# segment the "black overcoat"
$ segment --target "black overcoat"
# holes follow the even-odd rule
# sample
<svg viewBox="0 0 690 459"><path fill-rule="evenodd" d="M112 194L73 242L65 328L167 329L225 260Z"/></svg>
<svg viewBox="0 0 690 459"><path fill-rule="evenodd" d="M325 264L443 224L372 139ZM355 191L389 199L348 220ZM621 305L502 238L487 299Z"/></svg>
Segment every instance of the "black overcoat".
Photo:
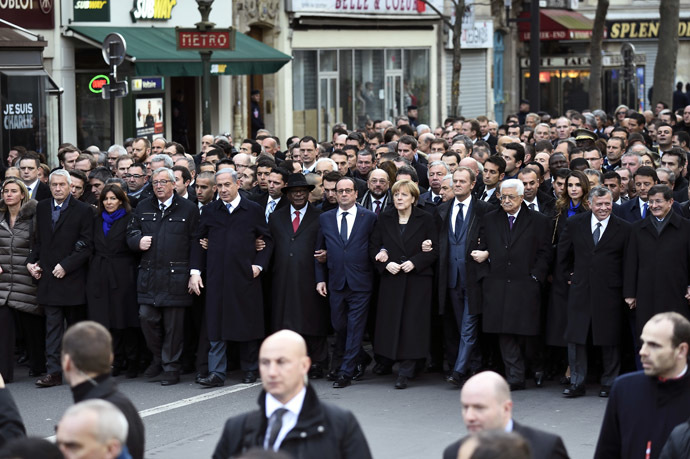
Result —
<svg viewBox="0 0 690 459"><path fill-rule="evenodd" d="M296 233L293 231L292 220L295 216L290 214L291 206L286 206L273 212L270 217L268 225L274 244L271 291L272 295L272 330L290 329L303 335L318 336L326 336L329 330L330 314L327 300L316 292L315 264L314 253L318 246L320 227L319 216L321 212L309 203Z"/></svg>
<svg viewBox="0 0 690 459"><path fill-rule="evenodd" d="M659 235L651 220L653 216L632 224L629 247L625 263L624 280L624 298L636 298L636 316L638 337L645 323L654 315L661 312L675 311L690 319L690 308L685 297L690 281L690 222L671 210L667 217L671 219Z"/></svg>
<svg viewBox="0 0 690 459"><path fill-rule="evenodd" d="M93 222L93 212L91 206L70 197L62 210L54 229L52 225L52 213L53 199L46 199L38 203L36 209L36 218L35 243L26 263L38 262L42 270L42 275L38 282L38 291L37 298L39 305L70 306L86 304L86 287L87 263L92 252ZM51 274L58 263L67 272L63 278L57 278Z"/></svg>
<svg viewBox="0 0 690 459"><path fill-rule="evenodd" d="M106 237L103 230L103 219L100 214L94 218L94 249L89 265L87 288L87 298L89 318L100 323L109 329L121 329L140 326L136 285L138 256L130 250L126 240L127 228L132 214L128 213L114 222Z"/></svg>
<svg viewBox="0 0 690 459"><path fill-rule="evenodd" d="M540 334L541 310L541 287L547 276L552 255L550 230L551 226L550 219L539 212L531 211L523 204L512 229L509 229L508 217L505 211L500 208L485 215L480 230L480 248L489 250L489 259L482 264L483 312L483 331L489 333L512 334L534 336Z"/></svg>
<svg viewBox="0 0 690 459"><path fill-rule="evenodd" d="M630 229L630 224L612 214L605 230L595 247L591 227L592 211L569 218L560 237L554 274L555 281L566 285L571 282L567 290L567 324L564 338L567 343L587 344L588 333L591 325L592 343L597 346L620 346L625 307L623 295L623 267Z"/></svg>
<svg viewBox="0 0 690 459"><path fill-rule="evenodd" d="M438 233L434 218L429 214L413 206L412 212L402 235L398 222L398 211L393 209L381 213L370 239L369 249L372 260L382 247L388 250L388 263L375 262L376 267L380 274L379 295L377 310L374 347L375 353L394 360L401 360L425 358L429 351L431 307L433 280L433 266L438 255ZM390 262L401 263L408 260L416 266L409 274L401 271L394 276L384 268ZM424 240L432 240L432 251L422 252L421 247Z"/></svg>
<svg viewBox="0 0 690 459"><path fill-rule="evenodd" d="M237 208L230 215L223 201L217 200L206 205L202 213L193 248L192 267L206 272L206 316L209 340L249 341L263 338L265 334L264 326L263 301L260 276L253 278L252 265L260 265L264 271L268 269L273 247L273 242L268 229L263 210L258 204L242 197ZM266 246L262 251L256 252L255 242L260 236L265 241ZM202 238L208 238L208 250L203 250L197 241Z"/></svg>

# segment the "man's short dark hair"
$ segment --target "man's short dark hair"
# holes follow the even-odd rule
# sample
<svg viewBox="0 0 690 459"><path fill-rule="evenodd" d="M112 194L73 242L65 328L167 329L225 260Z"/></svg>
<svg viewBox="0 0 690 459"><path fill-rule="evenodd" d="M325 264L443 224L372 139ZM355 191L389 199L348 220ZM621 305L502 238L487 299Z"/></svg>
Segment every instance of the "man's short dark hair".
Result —
<svg viewBox="0 0 690 459"><path fill-rule="evenodd" d="M80 180L85 184L87 183L88 179L85 174L81 171L77 169L75 169L69 171L70 176L74 177Z"/></svg>
<svg viewBox="0 0 690 459"><path fill-rule="evenodd" d="M540 152L545 150L549 152L550 154L553 150L553 146L550 140L541 140L536 142L535 146L535 150L536 152Z"/></svg>
<svg viewBox="0 0 690 459"><path fill-rule="evenodd" d="M290 172L288 172L285 168L279 167L278 168L277 166L272 168L270 173L273 174L277 174L281 175L282 181L286 183L287 183Z"/></svg>
<svg viewBox="0 0 690 459"><path fill-rule="evenodd" d="M404 135L398 140L398 144L402 143L411 146L412 150L416 150L417 148L417 142L415 138L409 135Z"/></svg>
<svg viewBox="0 0 690 459"><path fill-rule="evenodd" d="M302 143L311 142L312 142L315 149L318 148L318 144L317 140L313 137L309 136L305 136L299 140L298 145L302 146L301 145Z"/></svg>
<svg viewBox="0 0 690 459"><path fill-rule="evenodd" d="M687 154L682 148L678 147L672 147L669 151L664 152L662 156L676 156L679 160L679 167L682 169L685 165L687 161Z"/></svg>
<svg viewBox="0 0 690 459"><path fill-rule="evenodd" d="M35 163L37 170L40 166L41 162L37 154L33 153L26 153L22 155L21 155L16 162L17 165L20 165L21 161L26 160L33 160Z"/></svg>
<svg viewBox="0 0 690 459"><path fill-rule="evenodd" d="M219 160L223 159L227 157L225 151L219 148L210 148L206 153L206 160L208 160L209 156L216 156L220 159Z"/></svg>
<svg viewBox="0 0 690 459"><path fill-rule="evenodd" d="M558 168L553 175L553 179L560 178L567 179L570 174L571 174L571 170L567 168Z"/></svg>
<svg viewBox="0 0 690 459"><path fill-rule="evenodd" d="M82 321L70 327L65 333L62 342L62 355L69 355L77 369L85 373L106 374L110 373L111 369L112 345L112 339L110 334L107 329L97 322L91 321Z"/></svg>
<svg viewBox="0 0 690 459"><path fill-rule="evenodd" d="M637 112L632 112L634 113L628 113L627 117L636 121L639 126L644 126L646 123L646 118L641 114Z"/></svg>
<svg viewBox="0 0 690 459"><path fill-rule="evenodd" d="M688 343L690 346L690 321L682 315L676 312L665 312L654 315L650 320L651 321L669 320L673 325L673 330L671 338L671 342L674 348L679 346L682 343Z"/></svg>
<svg viewBox="0 0 690 459"><path fill-rule="evenodd" d="M256 163L257 170L259 168L268 168L272 169L276 167L276 162L271 159L267 157L260 157Z"/></svg>
<svg viewBox="0 0 690 459"><path fill-rule="evenodd" d="M658 176L656 173L655 169L649 166L642 166L637 169L637 170L633 175L633 179L637 177L638 176L642 176L651 177L653 180L655 184L659 182Z"/></svg>
<svg viewBox="0 0 690 459"><path fill-rule="evenodd" d="M356 132L353 132L349 133L346 140L355 140L361 148L365 143L365 140L363 135L361 133L354 131Z"/></svg>
<svg viewBox="0 0 690 459"><path fill-rule="evenodd" d="M441 158L449 156L449 157L453 157L457 160L458 165L461 160L460 156L457 152L453 151L446 151L442 156Z"/></svg>
<svg viewBox="0 0 690 459"><path fill-rule="evenodd" d="M252 139L244 139L241 144L243 144L247 143L251 145L251 153L255 153L257 155L261 153L261 146L259 143Z"/></svg>
<svg viewBox="0 0 690 459"><path fill-rule="evenodd" d="M173 172L176 171L180 171L181 173L182 178L183 182L191 182L192 178L190 172L186 167L177 165L172 168Z"/></svg>
<svg viewBox="0 0 690 459"><path fill-rule="evenodd" d="M411 178L413 182L418 183L419 181L419 177L416 170L413 167L405 165L398 168L396 174L396 180L399 175L409 175Z"/></svg>
<svg viewBox="0 0 690 459"><path fill-rule="evenodd" d="M331 182L338 182L342 176L339 172L335 171L330 171L326 173L325 173L322 178L322 182L328 181Z"/></svg>
<svg viewBox="0 0 690 459"><path fill-rule="evenodd" d="M179 143L177 142L172 141L167 143L166 142L165 148L174 147L175 149L175 153L184 155L185 151L184 147Z"/></svg>
<svg viewBox="0 0 690 459"><path fill-rule="evenodd" d="M89 175L89 179L95 179L99 180L104 183L109 179L113 177L111 170L107 167L101 166L92 170Z"/></svg>
<svg viewBox="0 0 690 459"><path fill-rule="evenodd" d="M501 157L497 155L493 155L488 157L484 164L489 163L496 165L498 168L499 175L505 173L506 165L506 164L505 160Z"/></svg>
<svg viewBox="0 0 690 459"><path fill-rule="evenodd" d="M515 142L514 142L509 143L504 145L504 150L508 149L512 150L516 152L515 157L515 161L518 162L524 162L525 154L525 150L523 146L519 143Z"/></svg>
<svg viewBox="0 0 690 459"><path fill-rule="evenodd" d="M686 146L690 146L690 133L689 135L687 131L681 130L679 130L675 132L674 131L672 135L677 137L679 143L681 144L685 143Z"/></svg>
<svg viewBox="0 0 690 459"><path fill-rule="evenodd" d="M610 179L615 179L620 184L622 179L621 178L621 177L617 172L613 171L606 171L608 172L604 173L603 179L605 180Z"/></svg>
<svg viewBox="0 0 690 459"><path fill-rule="evenodd" d="M648 197L657 194L662 194L665 201L670 201L673 197L673 190L669 187L667 185L663 185L659 184L660 185L655 185L651 187L648 193Z"/></svg>

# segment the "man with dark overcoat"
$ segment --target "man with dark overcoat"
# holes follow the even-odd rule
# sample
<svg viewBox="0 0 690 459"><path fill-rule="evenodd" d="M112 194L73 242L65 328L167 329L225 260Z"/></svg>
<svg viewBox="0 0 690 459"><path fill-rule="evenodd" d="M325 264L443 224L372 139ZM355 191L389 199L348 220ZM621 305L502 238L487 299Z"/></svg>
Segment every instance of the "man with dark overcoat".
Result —
<svg viewBox="0 0 690 459"><path fill-rule="evenodd" d="M35 383L40 387L50 387L62 384L60 357L61 344L66 322L68 326L86 318L86 287L87 265L93 246L93 212L91 206L71 197L71 176L65 169L59 169L50 174L49 180L52 198L39 202L36 209L36 238L34 246L27 260L27 268L32 276L38 280L37 302L44 307L46 319L46 342L47 374Z"/></svg>
<svg viewBox="0 0 690 459"><path fill-rule="evenodd" d="M483 219L479 237L481 250L471 253L475 261L483 263L482 272L479 277L482 281L483 295L483 319L482 324L484 332L498 334L500 348L506 371L506 378L512 391L525 389L525 359L521 350L522 344L527 345L539 335L541 329L540 322L542 306L542 286L547 277L552 256L550 219L541 213L529 210L523 203L524 185L519 179L509 179L502 182L500 189L501 208L486 214Z"/></svg>
<svg viewBox="0 0 690 459"><path fill-rule="evenodd" d="M161 167L153 172L151 181L154 196L140 202L133 213L127 233L127 242L131 250L141 253L141 258L137 286L141 326L147 345L153 356L153 360L143 374L148 378L160 377L161 386L178 384L181 367L180 359L183 347L185 308L193 306L193 298L188 291L191 246L199 219L198 205L175 194L175 177L172 169Z"/></svg>
<svg viewBox="0 0 690 459"><path fill-rule="evenodd" d="M254 383L258 375L258 356L260 341L265 336L262 292L260 274L268 268L273 246L263 209L256 203L240 196L237 175L233 169L226 168L216 172L216 182L219 198L204 207L192 252L192 269L189 284L190 291L198 295L204 286L201 277L202 270L206 275L206 326L211 347L208 360L209 375L198 382L205 387L215 387L224 385L227 367L226 359L227 341L239 342L240 366L244 373L243 383ZM259 237L265 241L264 250L256 251L256 241ZM204 250L198 242L204 238L208 238L208 250Z"/></svg>
<svg viewBox="0 0 690 459"><path fill-rule="evenodd" d="M309 192L314 189L314 185L308 185L304 174L291 174L282 192L291 205L276 210L269 219L268 225L274 244L272 271L273 277L271 285L272 297L272 330L290 329L298 333L306 340L308 353L312 361L309 376L313 378L321 378L328 363L328 352L327 339L330 318L328 303L315 289L315 255L322 247L317 247L320 231L319 216L321 212L308 202Z"/></svg>
<svg viewBox="0 0 690 459"><path fill-rule="evenodd" d="M567 397L578 397L584 395L588 363L588 336L594 346L601 347L604 365L599 396L608 397L612 385L620 370L620 347L622 336L623 315L625 306L623 298L623 269L630 228L630 224L612 214L613 196L608 188L600 186L592 189L589 194L590 211L576 215L568 219L559 239L556 265L554 275L558 281L568 285L567 318L566 336L571 374L571 385L562 392Z"/></svg>

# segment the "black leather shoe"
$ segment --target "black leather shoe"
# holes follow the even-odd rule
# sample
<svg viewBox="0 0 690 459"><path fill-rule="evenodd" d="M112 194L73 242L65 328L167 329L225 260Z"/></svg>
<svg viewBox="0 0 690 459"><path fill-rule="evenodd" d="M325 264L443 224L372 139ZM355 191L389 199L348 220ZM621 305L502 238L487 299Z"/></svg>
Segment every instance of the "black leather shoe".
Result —
<svg viewBox="0 0 690 459"><path fill-rule="evenodd" d="M608 398L610 394L611 388L611 386L601 386L599 394L599 397L606 398Z"/></svg>
<svg viewBox="0 0 690 459"><path fill-rule="evenodd" d="M333 384L333 388L343 388L347 387L351 385L352 378L351 377L347 377L344 375L339 375L338 377Z"/></svg>
<svg viewBox="0 0 690 459"><path fill-rule="evenodd" d="M36 386L40 388L44 388L58 386L62 384L62 374L58 372L59 373L51 373L46 375L39 379L35 382Z"/></svg>
<svg viewBox="0 0 690 459"><path fill-rule="evenodd" d="M400 375L396 378L395 389L406 389L408 385L408 379L406 376Z"/></svg>
<svg viewBox="0 0 690 459"><path fill-rule="evenodd" d="M198 383L205 388L220 387L224 385L224 381L218 374L212 373L207 377L199 379Z"/></svg>
<svg viewBox="0 0 690 459"><path fill-rule="evenodd" d="M563 393L564 397L569 398L574 398L584 396L586 392L585 386L583 384L581 385L572 384L572 385L565 389L564 389Z"/></svg>
<svg viewBox="0 0 690 459"><path fill-rule="evenodd" d="M560 385L571 385L571 382L570 377L565 376L561 376L563 377L560 377L559 382Z"/></svg>
<svg viewBox="0 0 690 459"><path fill-rule="evenodd" d="M311 365L308 375L309 379L322 379L324 376L323 368L319 365L313 364L315 365Z"/></svg>
<svg viewBox="0 0 690 459"><path fill-rule="evenodd" d="M151 363L148 367L144 372L143 374L145 378L151 379L156 377L160 375L163 371L162 367L160 364L156 363Z"/></svg>
<svg viewBox="0 0 690 459"><path fill-rule="evenodd" d="M130 363L126 371L125 376L128 379L133 379L137 377L138 375L138 368L136 364L132 363Z"/></svg>
<svg viewBox="0 0 690 459"><path fill-rule="evenodd" d="M246 371L243 378L241 383L248 384L255 383L257 380L257 373L254 371Z"/></svg>
<svg viewBox="0 0 690 459"><path fill-rule="evenodd" d="M535 373L534 378L535 384L537 388L542 388L544 384L544 381L545 377L544 372L540 371L536 372Z"/></svg>
<svg viewBox="0 0 690 459"><path fill-rule="evenodd" d="M170 371L172 372L163 372L161 375L160 382L162 386L169 386L174 385L179 383L179 373L174 371Z"/></svg>
<svg viewBox="0 0 690 459"><path fill-rule="evenodd" d="M364 375L368 366L372 362L372 358L368 354L364 353L363 361L356 365L355 370L352 377L353 380L357 381L363 378Z"/></svg>
<svg viewBox="0 0 690 459"><path fill-rule="evenodd" d="M197 373L195 377L195 383L199 384L201 380L208 377L208 374Z"/></svg>
<svg viewBox="0 0 690 459"><path fill-rule="evenodd" d="M509 388L510 386L510 391L514 391L525 390L526 386L524 381L522 382L514 383L510 383Z"/></svg>
<svg viewBox="0 0 690 459"><path fill-rule="evenodd" d="M455 371L453 371L450 375L445 378L445 381L455 386L462 388L464 384L467 380L468 378L465 376Z"/></svg>
<svg viewBox="0 0 690 459"><path fill-rule="evenodd" d="M45 369L39 370L32 370L30 369L28 374L29 374L30 377L36 377L44 375L46 372L46 370Z"/></svg>
<svg viewBox="0 0 690 459"><path fill-rule="evenodd" d="M376 363L373 368L372 372L377 375L381 376L384 375L388 375L392 374L392 367L380 363Z"/></svg>
<svg viewBox="0 0 690 459"><path fill-rule="evenodd" d="M338 379L339 375L338 371L336 370L330 370L326 375L326 379L330 381L335 381Z"/></svg>

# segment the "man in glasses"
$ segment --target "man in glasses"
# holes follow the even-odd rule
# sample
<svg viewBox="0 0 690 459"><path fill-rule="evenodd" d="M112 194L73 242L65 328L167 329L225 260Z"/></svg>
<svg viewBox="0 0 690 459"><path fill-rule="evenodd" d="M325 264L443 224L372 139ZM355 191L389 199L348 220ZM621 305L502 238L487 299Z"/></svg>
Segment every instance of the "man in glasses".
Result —
<svg viewBox="0 0 690 459"><path fill-rule="evenodd" d="M472 251L471 255L475 261L482 264L478 269L478 279L483 279L483 332L498 334L500 348L506 371L506 378L512 390L525 389L525 360L520 345L530 344L529 349L540 332L540 321L542 305L542 286L546 279L552 255L551 247L550 218L536 211L531 211L524 203L524 184L519 179L509 179L502 182L500 189L501 210L485 214L479 234L479 250Z"/></svg>
<svg viewBox="0 0 690 459"><path fill-rule="evenodd" d="M153 358L151 365L144 371L145 376L152 379L162 374L159 380L165 386L179 383L180 361L183 346L184 310L192 305L193 299L187 288L190 269L189 262L192 238L199 220L199 212L196 204L175 194L175 175L171 169L162 167L154 170L151 182L154 196L139 202L128 229L127 240L130 249L141 252L141 264L137 285L142 331ZM135 170L133 165L130 171Z"/></svg>

